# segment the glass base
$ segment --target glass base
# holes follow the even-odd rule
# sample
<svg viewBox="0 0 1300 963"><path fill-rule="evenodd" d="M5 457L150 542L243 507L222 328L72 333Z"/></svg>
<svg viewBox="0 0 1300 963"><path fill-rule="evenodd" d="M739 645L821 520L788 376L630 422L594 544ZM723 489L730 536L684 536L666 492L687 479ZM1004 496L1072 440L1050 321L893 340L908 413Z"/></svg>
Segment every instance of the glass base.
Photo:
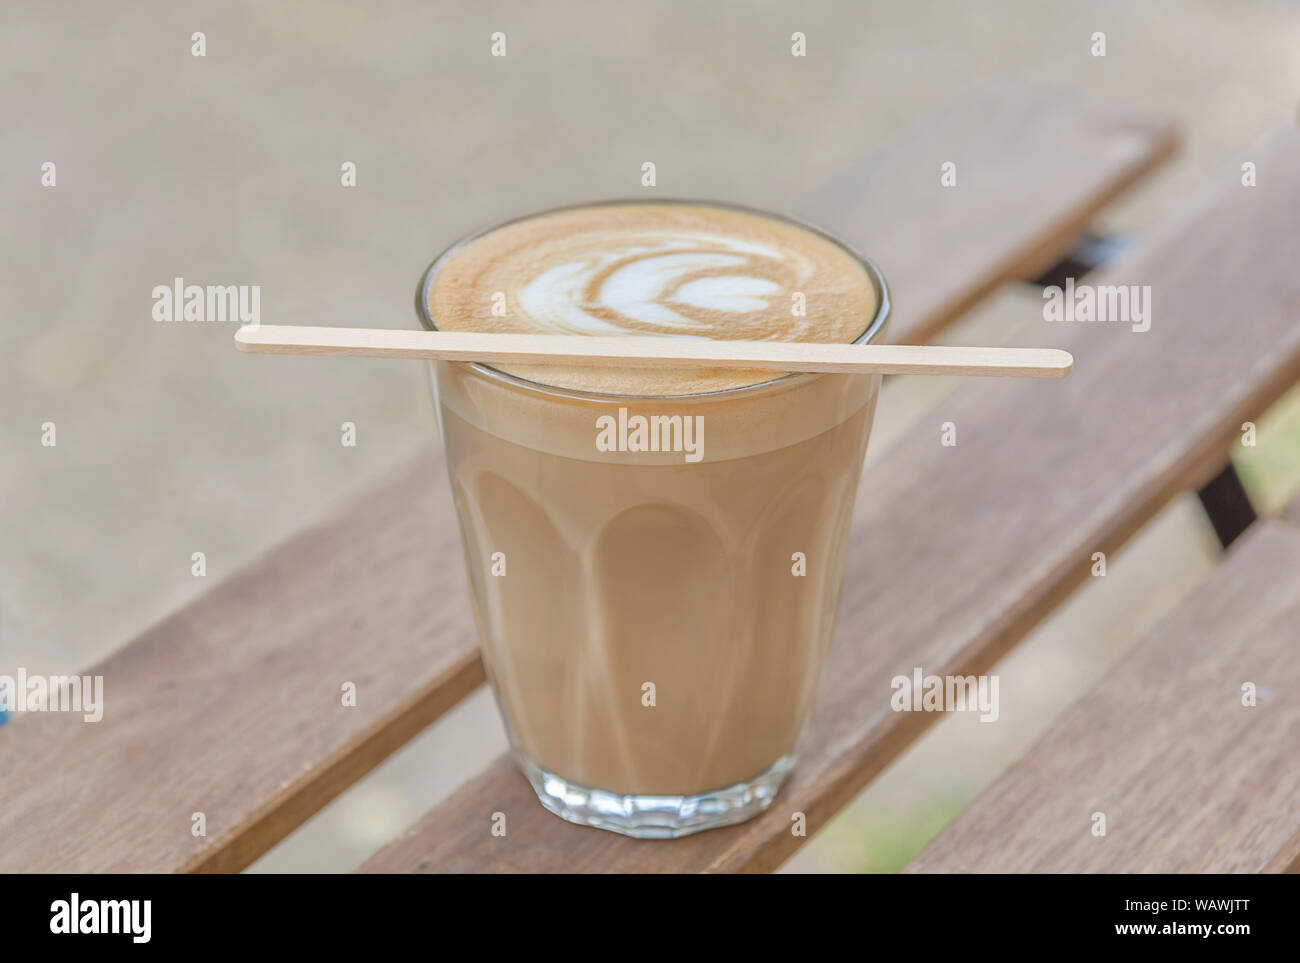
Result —
<svg viewBox="0 0 1300 963"><path fill-rule="evenodd" d="M752 780L709 792L687 796L623 795L577 785L543 769L517 752L516 758L544 808L570 822L608 830L631 837L649 839L670 839L745 821L768 808L797 760L793 754L782 757L768 769Z"/></svg>

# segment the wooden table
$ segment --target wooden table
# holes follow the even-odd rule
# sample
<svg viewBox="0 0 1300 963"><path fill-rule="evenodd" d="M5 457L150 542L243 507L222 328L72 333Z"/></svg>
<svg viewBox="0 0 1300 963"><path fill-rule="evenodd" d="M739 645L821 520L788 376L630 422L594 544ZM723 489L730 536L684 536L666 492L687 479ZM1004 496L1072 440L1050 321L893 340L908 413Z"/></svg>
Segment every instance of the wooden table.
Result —
<svg viewBox="0 0 1300 963"><path fill-rule="evenodd" d="M936 675L985 673L1087 577L1094 552L1112 552L1170 499L1220 476L1240 428L1300 378L1300 134L1286 130L1259 161L1258 188L1226 182L1220 197L1088 282L1151 285L1156 317L1143 334L1122 325L1034 323L1010 342L1068 348L1076 371L1063 383L968 383L944 403L961 444L941 447L937 429L903 436L869 466L857 504L837 634L797 769L769 812L745 824L669 842L639 841L567 824L543 811L508 757L498 759L361 867L368 871L770 871L799 846L790 815L802 811L812 835L934 721L937 714L889 712L890 678L921 664ZM63 713L20 720L0 734L0 770L17 773L0 816L0 870L231 871L241 869L484 681L441 453L432 448L373 491L294 537L91 669L115 695L112 721L90 727ZM1281 519L1254 525L1214 577L917 859L914 870L985 869L1295 869L1300 858L1300 712L1296 711L1300 527ZM1050 96L1010 96L963 105L791 204L780 204L851 239L882 263L898 304L894 341L929 340L1003 282L1036 278L1066 256L1104 206L1172 153L1176 139L1169 127ZM939 187L938 160L955 160L964 174L960 192ZM1271 694L1249 710L1239 704L1244 680ZM1096 810L1112 814L1103 846L1088 830ZM357 683L358 707L339 708L340 680ZM490 835L491 813L508 813L509 837ZM190 834L191 811L207 814L207 837Z"/></svg>

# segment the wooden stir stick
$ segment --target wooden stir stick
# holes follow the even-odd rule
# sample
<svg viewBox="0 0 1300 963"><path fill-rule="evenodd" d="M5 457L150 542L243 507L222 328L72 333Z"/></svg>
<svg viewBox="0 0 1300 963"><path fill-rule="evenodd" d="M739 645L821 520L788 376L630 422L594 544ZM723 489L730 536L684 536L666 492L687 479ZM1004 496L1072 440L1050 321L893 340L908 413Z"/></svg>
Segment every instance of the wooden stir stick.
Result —
<svg viewBox="0 0 1300 963"><path fill-rule="evenodd" d="M493 363L594 365L617 367L688 367L766 369L788 372L943 375L1060 378L1071 371L1073 360L1069 353L1060 349L712 340L690 338L598 337L282 325L242 326L234 337L241 351L256 353L401 358Z"/></svg>

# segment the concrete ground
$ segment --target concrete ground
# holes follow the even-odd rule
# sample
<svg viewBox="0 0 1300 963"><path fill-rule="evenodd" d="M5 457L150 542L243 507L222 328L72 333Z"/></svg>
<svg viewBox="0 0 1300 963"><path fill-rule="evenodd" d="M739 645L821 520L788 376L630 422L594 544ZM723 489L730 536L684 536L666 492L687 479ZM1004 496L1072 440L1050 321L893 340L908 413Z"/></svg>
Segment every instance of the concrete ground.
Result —
<svg viewBox="0 0 1300 963"><path fill-rule="evenodd" d="M1077 90L1181 123L1187 140L1181 157L1108 216L1103 226L1142 239L1200 192L1233 177L1260 135L1295 120L1300 79L1300 5L1284 0L1111 0L1071 5L1020 0L872 3L318 3L3 4L0 38L0 204L5 224L0 249L0 671L69 671L94 661L430 442L436 428L418 364L244 357L230 349L233 324L152 321L151 289L179 275L196 284L261 284L263 320L407 325L419 272L448 241L489 220L557 203L638 193L641 162L655 160L662 193L716 197L777 209L832 170L895 139L912 121L961 97L974 80ZM1209 569L1215 555L1195 503L1177 503L1002 669L1004 683L1032 693L1015 724L963 731L961 719L945 720L791 864L798 869L894 868ZM490 700L480 692L266 857L261 869L347 869L389 839L502 744ZM1243 472L1269 505L1300 479L1300 403L1282 405ZM905 430L935 399L901 385L884 400L878 434ZM1024 314L1023 290L997 296L966 331L993 330ZM791 32L807 34L808 57L789 56ZM1108 56L1089 55L1092 32L1107 32ZM507 34L507 57L488 55L492 32ZM357 187L340 187L340 164L357 164ZM343 421L357 425L357 447L339 445ZM56 163L57 186L40 185L44 162ZM206 553L207 576L191 575L193 552ZM193 32L206 34L206 57L191 56ZM40 444L45 422L57 425L57 446Z"/></svg>

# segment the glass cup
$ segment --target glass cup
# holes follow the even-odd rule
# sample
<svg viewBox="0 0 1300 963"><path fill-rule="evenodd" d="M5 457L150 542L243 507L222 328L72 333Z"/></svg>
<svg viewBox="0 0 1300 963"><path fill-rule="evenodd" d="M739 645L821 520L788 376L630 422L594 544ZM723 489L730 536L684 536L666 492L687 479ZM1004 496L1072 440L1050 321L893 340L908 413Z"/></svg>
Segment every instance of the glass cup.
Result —
<svg viewBox="0 0 1300 963"><path fill-rule="evenodd" d="M644 838L669 838L746 820L769 806L795 761L796 745L811 710L837 612L853 505L881 380L878 375L784 375L759 384L702 394L669 396L594 394L536 383L483 364L432 362L432 381L486 670L519 765L545 807L566 820ZM862 265L876 290L878 306L854 344L882 340L890 312L886 285L875 265L842 241L800 223L843 247ZM641 424L663 435L662 451L629 451L598 441L629 437ZM427 270L416 293L417 312L426 328L438 328L428 309L429 286L444 258L480 231L444 252Z"/></svg>

